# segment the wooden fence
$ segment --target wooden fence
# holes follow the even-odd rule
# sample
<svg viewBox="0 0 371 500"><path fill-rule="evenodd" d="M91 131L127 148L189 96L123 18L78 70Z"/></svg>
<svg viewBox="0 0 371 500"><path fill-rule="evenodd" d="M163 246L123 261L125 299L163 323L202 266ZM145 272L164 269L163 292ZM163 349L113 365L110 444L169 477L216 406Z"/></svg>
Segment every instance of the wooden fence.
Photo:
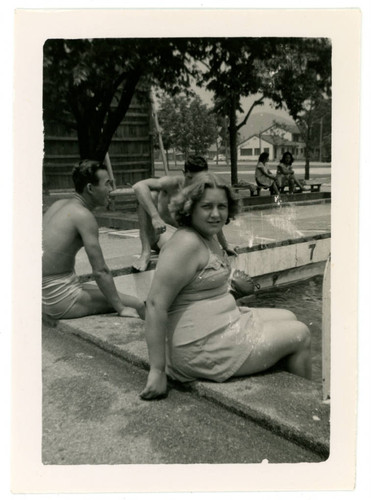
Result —
<svg viewBox="0 0 371 500"><path fill-rule="evenodd" d="M150 103L141 103L134 97L126 116L118 128L112 140L109 150L109 154L117 187L131 185L140 180L154 175L153 143L151 109ZM80 160L77 136L76 132L66 130L62 125L55 123L44 123L44 150L43 173L43 183L45 191L53 190L58 191L73 189L71 173L74 165Z"/></svg>

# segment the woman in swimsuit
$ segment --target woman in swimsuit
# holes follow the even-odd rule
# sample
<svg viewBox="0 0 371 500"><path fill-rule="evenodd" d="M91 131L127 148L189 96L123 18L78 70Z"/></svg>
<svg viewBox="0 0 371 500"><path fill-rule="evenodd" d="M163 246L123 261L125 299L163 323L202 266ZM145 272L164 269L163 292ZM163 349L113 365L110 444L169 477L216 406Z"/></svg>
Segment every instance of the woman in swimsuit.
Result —
<svg viewBox="0 0 371 500"><path fill-rule="evenodd" d="M140 394L143 399L152 399L167 396L167 376L182 382L205 379L222 382L231 377L249 375L268 369L280 361L284 369L307 378L311 378L310 334L308 328L289 311L280 309L255 309L244 307L239 308L229 290L230 265L227 257L216 238L217 233L237 214L238 205L230 188L210 173L199 175L196 181L182 191L171 205L171 209L180 227L161 250L154 279L147 300L145 335L149 353L150 369L145 389Z"/></svg>
<svg viewBox="0 0 371 500"><path fill-rule="evenodd" d="M295 172L292 167L292 163L294 162L294 158L290 152L285 152L282 157L278 166L277 167L277 174L276 174L278 189L279 187L280 192L283 192L285 186L288 185L289 187L289 193L293 195L296 186L298 186L300 192L304 191L304 187L298 179L295 174Z"/></svg>
<svg viewBox="0 0 371 500"><path fill-rule="evenodd" d="M270 189L271 194L275 193L277 196L280 193L276 182L276 177L268 168L266 164L268 162L269 154L266 152L264 152L259 155L258 163L255 170L255 179L258 186L260 188Z"/></svg>

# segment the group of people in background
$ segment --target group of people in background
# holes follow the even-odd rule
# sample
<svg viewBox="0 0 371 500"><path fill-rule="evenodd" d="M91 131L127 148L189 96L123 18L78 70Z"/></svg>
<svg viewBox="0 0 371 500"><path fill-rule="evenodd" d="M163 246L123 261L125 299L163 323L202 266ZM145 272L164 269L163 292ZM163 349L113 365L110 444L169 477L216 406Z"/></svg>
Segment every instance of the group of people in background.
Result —
<svg viewBox="0 0 371 500"><path fill-rule="evenodd" d="M160 253L156 269L145 303L137 297L119 293L104 258L99 242L98 226L92 211L96 206L106 206L112 187L105 165L85 159L72 171L76 192L72 199L56 201L45 213L43 231L43 271L42 294L43 316L54 320L115 311L121 316L138 317L145 321L145 336L148 349L150 368L146 385L140 395L144 399L155 399L167 396L169 378L183 382L201 379L222 382L232 377L244 376L266 370L278 364L284 369L307 378L311 377L310 331L290 310L239 307L230 292L229 284L231 269L228 256L236 254L236 250L229 245L222 230L238 213L239 205L232 188L208 171L208 165L204 158L196 156L187 159L182 176L168 176L158 179L146 179L133 185L138 201L138 216L142 249L140 257L133 263L133 271L142 272L147 269L153 248ZM80 283L74 271L75 257L81 247L85 248L97 285ZM262 157L259 163L265 168L267 157ZM287 160L281 164L288 166Z"/></svg>
<svg viewBox="0 0 371 500"><path fill-rule="evenodd" d="M259 190L260 189L269 189L271 193L278 196L283 192L285 187L288 186L289 192L290 194L294 193L296 187L298 187L298 191L301 192L305 189L305 187L296 176L292 166L294 159L290 152L285 152L282 157L278 165L276 175L266 166L270 155L266 152L264 152L259 155L258 163L255 170L255 179Z"/></svg>

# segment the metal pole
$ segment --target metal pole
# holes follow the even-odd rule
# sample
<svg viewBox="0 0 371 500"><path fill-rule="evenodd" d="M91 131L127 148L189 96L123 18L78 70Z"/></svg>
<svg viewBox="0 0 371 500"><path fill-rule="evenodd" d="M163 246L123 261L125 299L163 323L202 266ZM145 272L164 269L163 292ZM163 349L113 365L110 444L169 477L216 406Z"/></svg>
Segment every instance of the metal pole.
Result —
<svg viewBox="0 0 371 500"><path fill-rule="evenodd" d="M150 98L152 110L152 113L154 118L155 126L158 136L160 149L163 163L165 172L166 175L169 175L165 152L163 145L161 131L156 110L154 98L153 89L151 89L150 94Z"/></svg>
<svg viewBox="0 0 371 500"><path fill-rule="evenodd" d="M229 165L228 147L228 143L229 139L228 134L228 118L229 117L225 116L225 139L224 137L225 143L225 156L227 165Z"/></svg>
<svg viewBox="0 0 371 500"><path fill-rule="evenodd" d="M107 171L110 179L112 182L112 186L115 191L116 188L116 182L114 177L113 172L112 166L110 160L109 153L107 152L104 159L104 162L107 167Z"/></svg>
<svg viewBox="0 0 371 500"><path fill-rule="evenodd" d="M331 254L327 261L324 274L322 289L323 300L322 313L322 389L323 401L330 400L330 376L331 346L331 268Z"/></svg>
<svg viewBox="0 0 371 500"><path fill-rule="evenodd" d="M320 122L320 135L319 152L319 161L322 162L322 144L323 126L323 117L321 117Z"/></svg>

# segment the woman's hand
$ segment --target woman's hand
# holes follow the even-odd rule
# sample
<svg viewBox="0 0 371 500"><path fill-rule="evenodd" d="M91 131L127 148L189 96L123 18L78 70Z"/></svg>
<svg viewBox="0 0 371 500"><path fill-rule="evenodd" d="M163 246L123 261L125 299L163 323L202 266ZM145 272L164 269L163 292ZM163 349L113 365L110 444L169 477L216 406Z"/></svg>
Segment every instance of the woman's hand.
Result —
<svg viewBox="0 0 371 500"><path fill-rule="evenodd" d="M147 400L165 398L167 395L167 381L166 372L162 371L155 368L151 368L147 379L147 383L145 388L140 394L141 399Z"/></svg>
<svg viewBox="0 0 371 500"><path fill-rule="evenodd" d="M237 251L238 247L232 247L232 246L228 244L228 245L224 247L224 249L228 256L235 256L235 258L238 254Z"/></svg>
<svg viewBox="0 0 371 500"><path fill-rule="evenodd" d="M241 270L236 269L233 273L231 280L231 291L235 298L236 299L249 295L253 294L255 291L255 286L260 289L260 286L255 284L251 277Z"/></svg>

